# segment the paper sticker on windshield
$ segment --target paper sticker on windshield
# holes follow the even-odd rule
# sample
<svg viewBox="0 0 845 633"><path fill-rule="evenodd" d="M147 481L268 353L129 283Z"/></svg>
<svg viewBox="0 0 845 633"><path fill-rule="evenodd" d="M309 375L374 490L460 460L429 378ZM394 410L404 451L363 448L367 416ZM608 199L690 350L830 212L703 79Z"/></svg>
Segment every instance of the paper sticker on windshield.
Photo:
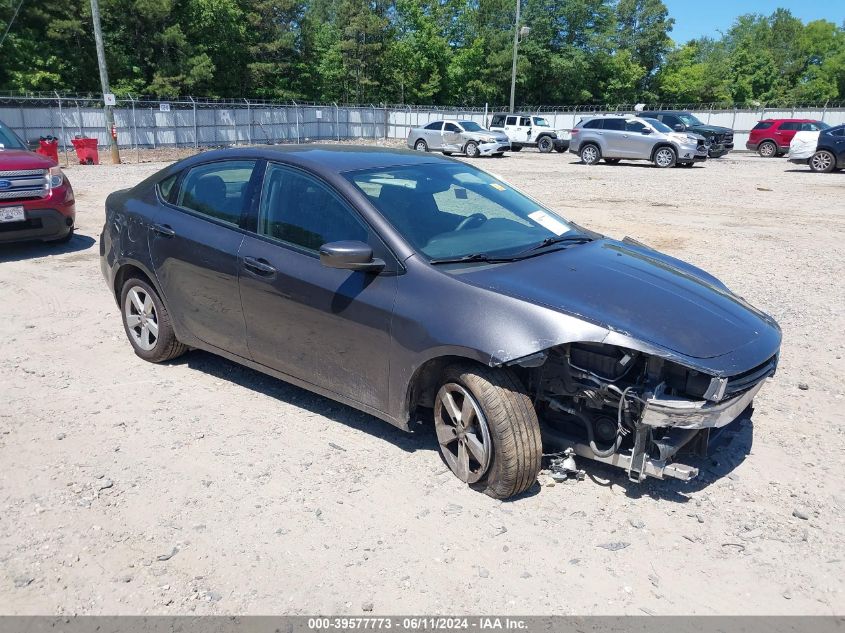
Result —
<svg viewBox="0 0 845 633"><path fill-rule="evenodd" d="M505 187L498 183L493 182L495 183L490 183L490 186L500 191L505 191L506 189Z"/></svg>
<svg viewBox="0 0 845 633"><path fill-rule="evenodd" d="M527 215L536 222L545 228L559 236L570 230L565 224L541 210L538 210Z"/></svg>

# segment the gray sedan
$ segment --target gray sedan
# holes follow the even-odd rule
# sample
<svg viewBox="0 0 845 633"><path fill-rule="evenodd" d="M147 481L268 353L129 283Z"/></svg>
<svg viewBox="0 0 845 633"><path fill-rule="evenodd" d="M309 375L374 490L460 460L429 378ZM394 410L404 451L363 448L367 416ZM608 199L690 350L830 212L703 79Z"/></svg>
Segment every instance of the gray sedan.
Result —
<svg viewBox="0 0 845 633"><path fill-rule="evenodd" d="M409 133L407 141L408 147L420 151L440 150L443 154L464 153L469 157L488 156L500 156L510 149L510 142L507 136L502 132L493 132L482 127L473 121L455 120L439 120L420 128L412 128Z"/></svg>

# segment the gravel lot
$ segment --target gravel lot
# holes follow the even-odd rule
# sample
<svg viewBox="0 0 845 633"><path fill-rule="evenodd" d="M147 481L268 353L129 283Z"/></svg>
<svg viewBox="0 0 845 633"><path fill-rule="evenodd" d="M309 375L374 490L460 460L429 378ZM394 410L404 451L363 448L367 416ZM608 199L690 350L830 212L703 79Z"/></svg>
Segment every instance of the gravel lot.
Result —
<svg viewBox="0 0 845 633"><path fill-rule="evenodd" d="M78 234L68 246L0 246L0 299L3 333L0 355L0 609L5 614L351 613L676 614L843 614L845 580L843 475L845 363L845 173L816 175L782 161L735 154L691 169L660 170L641 164L585 167L572 155L522 153L477 163L528 191L569 218L614 237L630 236L707 269L779 321L785 332L781 368L757 398L755 414L712 459L700 462L702 477L691 483L650 481L641 487L628 483L624 474L582 461L590 476L585 481L540 488L514 501L501 503L462 487L438 459L433 433L404 434L386 423L205 353L194 352L170 364L155 366L136 358L123 334L119 312L100 275L97 243L107 193L132 185L167 163L68 168L78 199Z"/></svg>

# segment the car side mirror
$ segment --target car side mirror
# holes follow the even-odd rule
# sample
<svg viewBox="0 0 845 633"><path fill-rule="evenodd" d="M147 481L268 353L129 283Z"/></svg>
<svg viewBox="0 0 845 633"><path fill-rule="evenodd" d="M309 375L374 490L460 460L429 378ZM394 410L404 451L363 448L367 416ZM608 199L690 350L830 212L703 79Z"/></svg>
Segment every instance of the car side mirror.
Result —
<svg viewBox="0 0 845 633"><path fill-rule="evenodd" d="M673 126L673 129L679 132L681 132L685 130L685 126L681 123L678 123Z"/></svg>
<svg viewBox="0 0 845 633"><path fill-rule="evenodd" d="M319 250L321 264L327 267L348 270L368 272L380 272L385 266L385 261L373 257L373 252L371 246L359 241L337 241L322 245Z"/></svg>
<svg viewBox="0 0 845 633"><path fill-rule="evenodd" d="M641 130L641 134L646 135L648 135L652 133L652 130L649 128L644 128Z"/></svg>

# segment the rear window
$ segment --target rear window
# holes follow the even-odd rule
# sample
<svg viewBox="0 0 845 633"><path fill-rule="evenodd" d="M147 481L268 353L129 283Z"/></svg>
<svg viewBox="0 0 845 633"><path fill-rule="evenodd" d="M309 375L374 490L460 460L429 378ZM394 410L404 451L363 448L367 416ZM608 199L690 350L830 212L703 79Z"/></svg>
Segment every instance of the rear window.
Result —
<svg viewBox="0 0 845 633"><path fill-rule="evenodd" d="M754 126L753 130L762 130L769 129L773 124L773 122L769 121L760 121L759 123Z"/></svg>

